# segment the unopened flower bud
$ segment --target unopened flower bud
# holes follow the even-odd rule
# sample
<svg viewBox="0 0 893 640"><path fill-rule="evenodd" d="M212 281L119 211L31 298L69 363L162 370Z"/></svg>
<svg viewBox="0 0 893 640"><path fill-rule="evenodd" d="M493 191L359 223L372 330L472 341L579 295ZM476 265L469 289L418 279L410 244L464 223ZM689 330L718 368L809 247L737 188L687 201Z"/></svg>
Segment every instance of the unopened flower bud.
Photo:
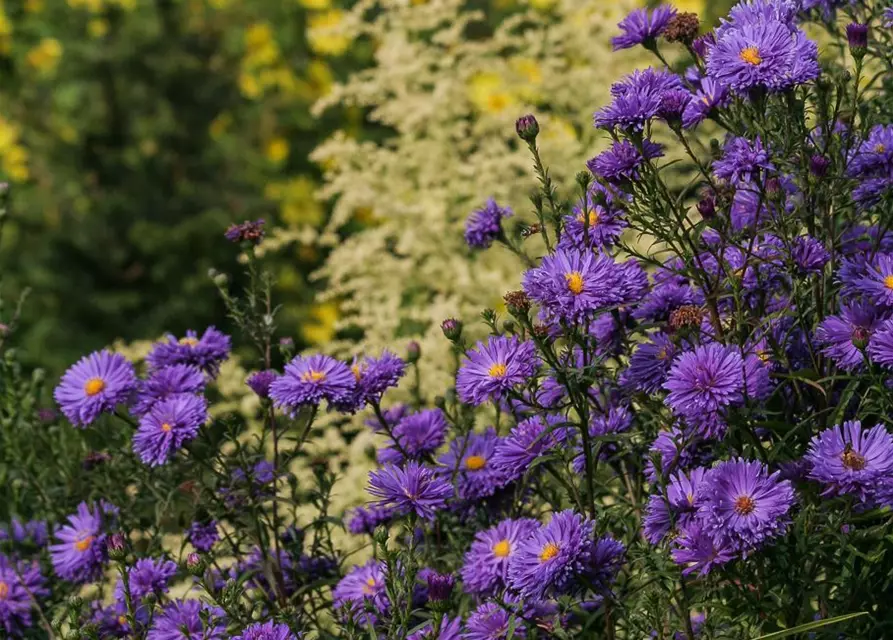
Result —
<svg viewBox="0 0 893 640"><path fill-rule="evenodd" d="M815 154L810 159L810 173L815 176L820 178L826 175L831 162L826 157L819 154Z"/></svg>
<svg viewBox="0 0 893 640"><path fill-rule="evenodd" d="M407 363L413 364L419 361L421 354L421 347L417 341L411 341L407 346L406 357Z"/></svg>
<svg viewBox="0 0 893 640"><path fill-rule="evenodd" d="M463 324L460 320L453 318L447 318L441 323L441 328L445 337L452 342L456 342L461 336L463 328Z"/></svg>
<svg viewBox="0 0 893 640"><path fill-rule="evenodd" d="M715 198L711 195L707 195L700 200L697 205L698 213L706 220L712 219L716 213L716 205Z"/></svg>
<svg viewBox="0 0 893 640"><path fill-rule="evenodd" d="M526 316L530 309L530 300L526 293L522 290L507 292L503 297L507 309L513 316Z"/></svg>
<svg viewBox="0 0 893 640"><path fill-rule="evenodd" d="M846 30L847 40L852 54L856 59L860 59L864 57L867 51L869 31L868 25L854 22L847 25Z"/></svg>
<svg viewBox="0 0 893 640"><path fill-rule="evenodd" d="M691 44L697 38L700 26L700 21L697 14L685 12L687 13L679 13L672 18L664 31L663 36L668 42L675 43Z"/></svg>
<svg viewBox="0 0 893 640"><path fill-rule="evenodd" d="M187 555L185 563L187 571L194 576L200 576L204 573L205 567L205 561L197 552L193 552Z"/></svg>
<svg viewBox="0 0 893 640"><path fill-rule="evenodd" d="M523 140L529 143L534 142L539 133L539 125L534 115L528 114L517 119L516 124L516 131L518 136Z"/></svg>
<svg viewBox="0 0 893 640"><path fill-rule="evenodd" d="M449 574L441 574L432 572L427 575L428 595L429 603L435 608L448 603L453 591L455 580L453 576Z"/></svg>
<svg viewBox="0 0 893 640"><path fill-rule="evenodd" d="M120 532L116 532L109 536L106 544L108 552L109 558L115 561L123 560L126 556L126 540L124 534Z"/></svg>

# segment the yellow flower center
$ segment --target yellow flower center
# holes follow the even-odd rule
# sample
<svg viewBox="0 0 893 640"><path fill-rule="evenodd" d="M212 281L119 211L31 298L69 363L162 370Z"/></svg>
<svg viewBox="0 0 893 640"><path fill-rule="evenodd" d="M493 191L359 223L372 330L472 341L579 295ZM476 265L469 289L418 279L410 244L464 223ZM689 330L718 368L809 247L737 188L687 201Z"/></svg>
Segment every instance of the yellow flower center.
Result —
<svg viewBox="0 0 893 640"><path fill-rule="evenodd" d="M893 289L893 275L889 275L884 278L883 283L885 287L889 289Z"/></svg>
<svg viewBox="0 0 893 640"><path fill-rule="evenodd" d="M693 506L694 504L695 498L693 494L689 493L685 496L689 504Z"/></svg>
<svg viewBox="0 0 893 640"><path fill-rule="evenodd" d="M761 64L762 60L759 49L754 46L743 49L739 54L742 61L755 66Z"/></svg>
<svg viewBox="0 0 893 640"><path fill-rule="evenodd" d="M360 364L355 364L351 366L351 370L354 376L357 381L360 381L362 373L361 369L359 365Z"/></svg>
<svg viewBox="0 0 893 640"><path fill-rule="evenodd" d="M0 581L0 600L5 600L9 593L9 587L8 583Z"/></svg>
<svg viewBox="0 0 893 640"><path fill-rule="evenodd" d="M501 558L508 557L511 551L511 547L510 543L507 539L503 539L495 544L492 548L493 553L496 557Z"/></svg>
<svg viewBox="0 0 893 640"><path fill-rule="evenodd" d="M172 429L172 425L166 422L161 424L161 430L165 432L170 432Z"/></svg>
<svg viewBox="0 0 893 640"><path fill-rule="evenodd" d="M95 536L89 535L85 537L77 540L74 545L76 550L80 552L83 552L89 549L94 539Z"/></svg>
<svg viewBox="0 0 893 640"><path fill-rule="evenodd" d="M597 211L593 210L588 213L588 226L593 227L597 226L600 220L600 217ZM585 218L582 213L577 216L577 221L581 223L585 223Z"/></svg>
<svg viewBox="0 0 893 640"><path fill-rule="evenodd" d="M863 470L866 466L866 458L854 450L847 449L840 456L843 466L853 471L858 471Z"/></svg>
<svg viewBox="0 0 893 640"><path fill-rule="evenodd" d="M662 348L661 348L657 354L657 359L662 361L667 359L668 357L668 353L666 347Z"/></svg>
<svg viewBox="0 0 893 640"><path fill-rule="evenodd" d="M326 378L326 373L319 371L312 370L305 372L302 376L302 381L307 382L323 382Z"/></svg>
<svg viewBox="0 0 893 640"><path fill-rule="evenodd" d="M469 470L474 471L480 470L486 466L486 460L483 456L473 455L466 458L465 461L466 468Z"/></svg>
<svg viewBox="0 0 893 640"><path fill-rule="evenodd" d="M106 384L104 380L100 378L91 378L85 383L84 387L85 393L89 396L94 396L101 392L105 388Z"/></svg>
<svg viewBox="0 0 893 640"><path fill-rule="evenodd" d="M734 507L735 512L739 515L744 516L748 515L754 511L755 507L755 502L750 496L742 495L735 500Z"/></svg>
<svg viewBox="0 0 893 640"><path fill-rule="evenodd" d="M560 548L555 543L549 542L551 543L546 544L539 556L540 562L545 562L553 558L559 554Z"/></svg>
<svg viewBox="0 0 893 640"><path fill-rule="evenodd" d="M575 295L581 294L584 288L584 282L581 273L577 271L565 274L568 289Z"/></svg>
<svg viewBox="0 0 893 640"><path fill-rule="evenodd" d="M759 350L756 355L757 355L760 360L764 363L768 363L770 359L770 357L769 353L765 350Z"/></svg>
<svg viewBox="0 0 893 640"><path fill-rule="evenodd" d="M375 592L376 583L374 577L369 577L366 582L363 586L362 589L365 594L370 595Z"/></svg>
<svg viewBox="0 0 893 640"><path fill-rule="evenodd" d="M179 340L179 344L186 346L193 347L198 344L198 340L194 337L184 337Z"/></svg>
<svg viewBox="0 0 893 640"><path fill-rule="evenodd" d="M883 143L879 143L875 146L874 150L875 152L880 154L885 152L886 148L884 144Z"/></svg>
<svg viewBox="0 0 893 640"><path fill-rule="evenodd" d="M118 623L124 627L127 623L127 617L123 614L118 617Z"/></svg>
<svg viewBox="0 0 893 640"><path fill-rule="evenodd" d="M488 370L488 375L492 378L501 378L505 376L507 372L507 368L505 364L501 363L494 363Z"/></svg>

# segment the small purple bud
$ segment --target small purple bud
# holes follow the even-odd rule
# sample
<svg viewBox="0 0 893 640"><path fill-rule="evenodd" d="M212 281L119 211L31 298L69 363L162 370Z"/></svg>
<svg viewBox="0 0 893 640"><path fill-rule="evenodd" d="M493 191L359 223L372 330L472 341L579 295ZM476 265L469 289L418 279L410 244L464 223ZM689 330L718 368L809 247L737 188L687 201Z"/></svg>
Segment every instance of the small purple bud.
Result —
<svg viewBox="0 0 893 640"><path fill-rule="evenodd" d="M455 342L461 337L463 326L462 322L460 320L453 318L447 318L441 323L441 328L445 337L451 341Z"/></svg>
<svg viewBox="0 0 893 640"><path fill-rule="evenodd" d="M262 218L255 221L246 221L240 224L234 224L229 227L225 233L225 237L232 242L249 242L255 245L259 244L263 239L265 234L264 227L265 222Z"/></svg>
<svg viewBox="0 0 893 640"><path fill-rule="evenodd" d="M192 575L197 577L202 575L204 572L206 564L202 556L195 552L192 552L187 555L185 562L186 570Z"/></svg>
<svg viewBox="0 0 893 640"><path fill-rule="evenodd" d="M826 175L831 162L825 157L819 154L815 154L810 159L810 172L815 176L820 178Z"/></svg>
<svg viewBox="0 0 893 640"><path fill-rule="evenodd" d="M407 346L406 361L411 364L417 363L420 358L421 354L421 348L418 342L412 340Z"/></svg>
<svg viewBox="0 0 893 640"><path fill-rule="evenodd" d="M692 48L697 55L703 60L705 60L710 47L714 45L716 41L714 33L711 31L695 39L692 43Z"/></svg>
<svg viewBox="0 0 893 640"><path fill-rule="evenodd" d="M529 143L534 142L539 132L539 125L534 115L528 114L517 119L516 124L516 131L518 136L523 140Z"/></svg>
<svg viewBox="0 0 893 640"><path fill-rule="evenodd" d="M109 454L104 452L90 451L85 457L82 462L82 467L87 471L91 470L112 460L112 456Z"/></svg>
<svg viewBox="0 0 893 640"><path fill-rule="evenodd" d="M712 219L716 213L716 205L715 198L711 195L707 195L700 200L697 205L698 213L706 220Z"/></svg>
<svg viewBox="0 0 893 640"><path fill-rule="evenodd" d="M687 91L678 89L665 91L661 96L657 115L662 119L672 126L676 126L681 125L683 112L691 99L691 94Z"/></svg>
<svg viewBox="0 0 893 640"><path fill-rule="evenodd" d="M49 424L55 422L58 417L58 413L54 409L50 408L42 408L37 410L37 416L40 421L45 424Z"/></svg>
<svg viewBox="0 0 893 640"><path fill-rule="evenodd" d="M294 341L293 338L289 337L282 337L279 341L279 345L282 347L290 347L294 345Z"/></svg>
<svg viewBox="0 0 893 640"><path fill-rule="evenodd" d="M269 397L269 390L272 383L276 380L278 376L277 372L270 370L266 370L253 373L247 378L246 383L260 398L265 399Z"/></svg>
<svg viewBox="0 0 893 640"><path fill-rule="evenodd" d="M441 574L434 572L427 574L428 594L429 601L434 602L444 602L450 599L454 587L455 581L454 577L449 574Z"/></svg>
<svg viewBox="0 0 893 640"><path fill-rule="evenodd" d="M859 57L864 56L868 43L869 28L867 24L852 22L846 28L847 41L854 56Z"/></svg>
<svg viewBox="0 0 893 640"><path fill-rule="evenodd" d="M113 560L122 560L126 555L126 539L122 532L116 532L109 536L106 543L109 557Z"/></svg>

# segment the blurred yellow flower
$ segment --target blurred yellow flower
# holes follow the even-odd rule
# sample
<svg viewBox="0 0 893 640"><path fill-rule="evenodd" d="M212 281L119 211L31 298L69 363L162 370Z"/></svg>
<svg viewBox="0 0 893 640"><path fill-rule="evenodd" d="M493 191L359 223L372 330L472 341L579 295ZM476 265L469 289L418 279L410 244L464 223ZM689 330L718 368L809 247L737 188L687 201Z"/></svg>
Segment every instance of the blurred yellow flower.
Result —
<svg viewBox="0 0 893 640"><path fill-rule="evenodd" d="M679 12L688 12L700 14L706 9L706 0L673 0L673 5Z"/></svg>
<svg viewBox="0 0 893 640"><path fill-rule="evenodd" d="M100 38L105 36L108 31L109 25L107 21L103 18L94 18L89 20L87 28L89 35L94 38Z"/></svg>
<svg viewBox="0 0 893 640"><path fill-rule="evenodd" d="M321 10L328 9L331 5L331 0L297 0L298 3L305 8L313 10Z"/></svg>
<svg viewBox="0 0 893 640"><path fill-rule="evenodd" d="M350 44L350 37L338 32L344 20L344 11L333 9L322 13L310 15L308 19L307 36L308 44L313 51L323 55L338 56L344 53Z"/></svg>
<svg viewBox="0 0 893 640"><path fill-rule="evenodd" d="M290 150L288 141L281 137L277 137L268 141L265 147L264 154L268 161L276 164L280 163L288 157Z"/></svg>
<svg viewBox="0 0 893 640"><path fill-rule="evenodd" d="M63 50L61 45L58 40L51 38L43 38L40 43L28 51L26 58L29 65L39 72L45 74L51 73L55 70L62 55Z"/></svg>
<svg viewBox="0 0 893 640"><path fill-rule="evenodd" d="M269 184L265 190L265 198L280 202L280 215L282 222L291 227L298 227L304 225L318 226L324 221L324 210L321 204L315 197L317 186L311 179L305 176L300 176L291 179L286 182L274 182Z"/></svg>
<svg viewBox="0 0 893 640"><path fill-rule="evenodd" d="M556 5L558 0L528 0L529 5L535 9L542 11L546 11L550 9Z"/></svg>
<svg viewBox="0 0 893 640"><path fill-rule="evenodd" d="M487 113L497 114L516 104L515 99L507 89L503 78L496 73L488 72L479 72L472 77L468 86L468 96L473 105L480 111Z"/></svg>
<svg viewBox="0 0 893 640"><path fill-rule="evenodd" d="M308 321L302 328L302 333L305 340L313 344L321 344L329 342L334 336L335 332L335 325L340 316L338 305L334 302L325 302L314 306L311 310L312 321Z"/></svg>
<svg viewBox="0 0 893 640"><path fill-rule="evenodd" d="M213 139L219 139L229 128L233 121L232 114L225 112L220 114L213 120L209 126L209 133Z"/></svg>
<svg viewBox="0 0 893 640"><path fill-rule="evenodd" d="M241 91L244 96L250 99L255 99L261 95L262 91L261 87L256 77L251 74L246 72L242 72L239 77L239 86Z"/></svg>
<svg viewBox="0 0 893 640"><path fill-rule="evenodd" d="M539 87L543 82L541 66L537 61L531 58L517 57L510 60L510 66L514 72L520 76L520 81L516 83L517 87L516 91L523 100L530 102L539 102L543 97Z"/></svg>
<svg viewBox="0 0 893 640"><path fill-rule="evenodd" d="M0 168L7 177L14 182L23 182L29 179L30 175L28 165L29 153L19 142L20 132L18 125L0 117Z"/></svg>
<svg viewBox="0 0 893 640"><path fill-rule="evenodd" d="M24 7L25 11L29 13L38 13L42 12L45 7L45 3L44 0L26 0Z"/></svg>
<svg viewBox="0 0 893 640"><path fill-rule="evenodd" d="M0 6L0 53L7 54L10 52L11 44L12 26L3 10L2 6Z"/></svg>
<svg viewBox="0 0 893 640"><path fill-rule="evenodd" d="M85 9L91 12L96 13L100 12L103 8L103 0L67 0L70 7L74 9Z"/></svg>
<svg viewBox="0 0 893 640"><path fill-rule="evenodd" d="M329 92L334 82L334 77L331 69L327 63L321 60L311 60L307 67L307 77L309 82L315 93L315 97L319 97L323 96Z"/></svg>

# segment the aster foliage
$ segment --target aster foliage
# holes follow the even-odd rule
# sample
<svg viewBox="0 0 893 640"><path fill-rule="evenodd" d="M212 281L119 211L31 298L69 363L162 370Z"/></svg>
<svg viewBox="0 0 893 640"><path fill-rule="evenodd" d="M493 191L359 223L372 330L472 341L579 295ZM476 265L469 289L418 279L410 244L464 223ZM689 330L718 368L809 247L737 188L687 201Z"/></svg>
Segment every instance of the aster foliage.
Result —
<svg viewBox="0 0 893 640"><path fill-rule="evenodd" d="M893 396L889 380L893 357L893 216L889 71L892 35L874 26L889 19L887 2L799 3L786 0L746 0L697 38L694 17L664 5L636 12L619 25L614 48L645 47L656 64L616 83L608 105L593 105L596 128L612 138L606 150L580 164L570 192L553 179L540 154L548 125L524 115L514 129L531 159L536 188L528 210L488 202L472 213L464 236L471 249L509 249L518 259L514 290L504 294L506 316L484 308L482 340L454 317L441 323L453 381L436 396L425 385L425 348L333 355L292 353L290 339L277 341L272 279L261 256L262 236L241 239L247 290L230 289L228 277L215 277L236 332L232 337L215 328L162 338L141 362L105 351L74 363L53 394L67 419L41 435L53 451L90 448L91 490L78 497L77 482L28 484L36 465L16 465L0 559L0 621L7 635L47 632L82 638L371 638L754 638L811 633L882 639L893 622L888 604L893 568L889 532L893 519ZM365 503L341 515L332 511L333 468L314 448L324 425L337 424L346 439L376 443ZM256 370L243 381L255 400L252 423L213 407L232 346L254 353ZM2 431L16 454L27 450L8 426L33 424L40 384L26 385L8 357L0 365L10 388ZM809 20L828 31L829 50L822 58L806 31ZM667 160L658 138L676 138L687 158ZM691 68L682 72L664 61L688 55ZM298 478L298 461L308 461L314 477ZM336 544L338 529L355 535L345 546ZM79 479L63 458L62 476ZM42 488L21 500L21 486Z"/></svg>

